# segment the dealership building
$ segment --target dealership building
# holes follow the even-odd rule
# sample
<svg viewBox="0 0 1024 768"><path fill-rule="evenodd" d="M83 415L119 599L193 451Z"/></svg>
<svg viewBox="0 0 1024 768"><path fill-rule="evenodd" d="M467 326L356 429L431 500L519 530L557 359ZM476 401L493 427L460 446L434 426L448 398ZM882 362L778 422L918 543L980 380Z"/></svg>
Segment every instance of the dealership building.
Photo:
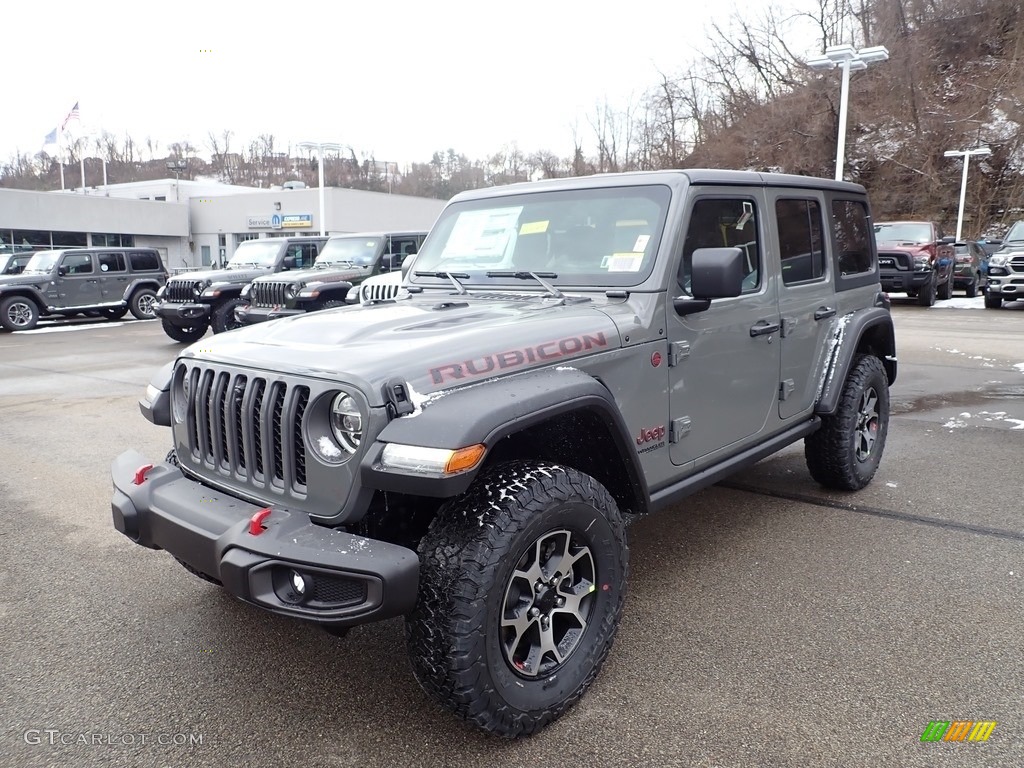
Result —
<svg viewBox="0 0 1024 768"><path fill-rule="evenodd" d="M169 179L112 185L83 191L47 192L0 189L0 246L43 248L131 246L156 248L171 271L208 266L229 259L240 242L263 237L319 235L321 228L320 189L303 187L260 189L209 182ZM329 187L323 190L323 225L328 234L389 230L429 230L445 204L443 200Z"/></svg>

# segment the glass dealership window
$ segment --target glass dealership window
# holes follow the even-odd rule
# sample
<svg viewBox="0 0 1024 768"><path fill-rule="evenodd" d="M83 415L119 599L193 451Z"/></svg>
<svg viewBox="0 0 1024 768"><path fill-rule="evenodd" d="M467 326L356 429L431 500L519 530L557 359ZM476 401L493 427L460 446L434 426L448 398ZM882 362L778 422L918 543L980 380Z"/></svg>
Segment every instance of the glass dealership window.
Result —
<svg viewBox="0 0 1024 768"><path fill-rule="evenodd" d="M91 233L93 247L134 247L134 235L102 233Z"/></svg>
<svg viewBox="0 0 1024 768"><path fill-rule="evenodd" d="M39 248L50 248L52 244L51 241L51 235L49 231L19 230L13 230L13 243L16 245L30 245Z"/></svg>
<svg viewBox="0 0 1024 768"><path fill-rule="evenodd" d="M54 231L52 234L52 243L53 247L87 247L87 235L83 232L62 232Z"/></svg>

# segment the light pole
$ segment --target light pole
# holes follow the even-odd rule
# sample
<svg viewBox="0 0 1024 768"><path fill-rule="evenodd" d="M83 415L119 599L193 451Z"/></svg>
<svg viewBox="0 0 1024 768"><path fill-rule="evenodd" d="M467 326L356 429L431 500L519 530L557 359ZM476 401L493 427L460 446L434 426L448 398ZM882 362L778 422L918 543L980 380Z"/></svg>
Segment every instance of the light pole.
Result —
<svg viewBox="0 0 1024 768"><path fill-rule="evenodd" d="M168 170L174 173L175 179L175 194L176 202L180 201L178 187L179 173L183 172L187 170L187 164L182 160L177 158L165 163Z"/></svg>
<svg viewBox="0 0 1024 768"><path fill-rule="evenodd" d="M956 235L956 242L961 241L968 173L969 160L972 155L977 156L991 155L991 150L987 147L977 147L979 148L955 151L948 151L944 152L944 157L963 157L963 166L957 224Z"/></svg>
<svg viewBox="0 0 1024 768"><path fill-rule="evenodd" d="M297 146L301 149L317 149L319 193L319 212L320 236L326 236L325 217L324 211L325 207L323 156L324 149L334 151L341 151L344 147L335 143L313 142L300 142Z"/></svg>
<svg viewBox="0 0 1024 768"><path fill-rule="evenodd" d="M868 64L887 60L890 56L885 46L875 46L857 49L848 44L827 47L823 56L810 59L805 63L813 70L830 70L840 66L842 73L842 77L836 161L835 180L842 180L844 168L845 138L847 118L850 72L866 69Z"/></svg>

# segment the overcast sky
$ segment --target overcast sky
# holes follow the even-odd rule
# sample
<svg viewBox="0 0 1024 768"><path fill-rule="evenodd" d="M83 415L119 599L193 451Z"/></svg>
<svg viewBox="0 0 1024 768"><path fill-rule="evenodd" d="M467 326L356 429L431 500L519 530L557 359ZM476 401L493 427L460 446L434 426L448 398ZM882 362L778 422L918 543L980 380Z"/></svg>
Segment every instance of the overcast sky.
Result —
<svg viewBox="0 0 1024 768"><path fill-rule="evenodd" d="M341 143L382 160L427 162L434 151L450 148L478 160L514 142L525 152L543 149L570 156L574 124L586 141L593 135L587 121L604 100L620 110L659 82L658 70L677 75L698 55L706 24L714 17L724 26L734 0L548 0L401 2L227 2L186 0L158 3L101 0L88 3L5 3L3 17L4 106L0 110L0 161L20 150L34 154L77 101L83 125L145 142L147 136L160 143L159 158L173 140L188 139L205 155L209 152L208 132L234 131L233 150L261 133L274 134L278 147L305 140ZM769 0L746 0L744 8L759 9Z"/></svg>

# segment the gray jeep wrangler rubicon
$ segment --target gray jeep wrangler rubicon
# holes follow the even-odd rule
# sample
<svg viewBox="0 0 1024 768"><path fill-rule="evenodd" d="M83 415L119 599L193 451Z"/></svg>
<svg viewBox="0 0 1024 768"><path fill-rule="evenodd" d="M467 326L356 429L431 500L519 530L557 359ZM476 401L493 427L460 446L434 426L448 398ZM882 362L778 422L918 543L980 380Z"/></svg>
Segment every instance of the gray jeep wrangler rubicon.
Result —
<svg viewBox="0 0 1024 768"><path fill-rule="evenodd" d="M240 243L225 268L191 272L174 276L159 295L154 313L161 319L164 332L177 342L193 342L204 336L211 326L215 334L241 326L235 315L236 308L248 302L239 295L251 281L260 276L292 269L305 269L313 265L327 238L311 237L274 237L251 240Z"/></svg>
<svg viewBox="0 0 1024 768"><path fill-rule="evenodd" d="M544 181L462 193L449 202L417 255L398 300L295 317L239 330L189 348L155 377L139 405L150 422L170 427L174 450L160 463L129 450L112 463L114 527L142 546L166 550L194 574L261 608L337 631L366 622L404 615L412 667L423 688L458 717L506 738L531 734L566 711L592 682L612 646L627 587L626 519L678 504L687 496L801 439L811 475L828 488L857 491L871 480L882 456L889 421L889 386L896 378L895 341L888 301L881 288L868 202L862 186L796 176L688 169Z"/></svg>
<svg viewBox="0 0 1024 768"><path fill-rule="evenodd" d="M242 290L241 297L246 302L236 307L235 316L238 322L244 325L355 303L350 294L351 289L370 277L400 269L406 257L416 253L427 233L422 231L362 233L333 236L325 244L311 269L258 277Z"/></svg>

